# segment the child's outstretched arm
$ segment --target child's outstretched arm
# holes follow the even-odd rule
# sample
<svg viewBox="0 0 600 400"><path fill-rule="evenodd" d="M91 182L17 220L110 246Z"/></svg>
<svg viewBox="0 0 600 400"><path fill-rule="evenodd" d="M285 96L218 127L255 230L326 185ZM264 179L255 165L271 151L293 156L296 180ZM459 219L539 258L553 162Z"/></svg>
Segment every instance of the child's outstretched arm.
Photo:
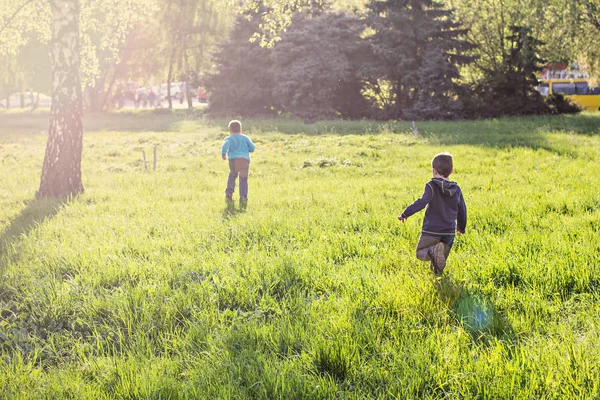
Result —
<svg viewBox="0 0 600 400"><path fill-rule="evenodd" d="M460 234L464 234L465 232L467 221L467 212L466 205L461 191L459 202L458 204L457 225L457 232Z"/></svg>
<svg viewBox="0 0 600 400"><path fill-rule="evenodd" d="M230 146L229 138L226 138L221 149L222 159L225 160L227 159L227 154L229 150Z"/></svg>
<svg viewBox="0 0 600 400"><path fill-rule="evenodd" d="M398 218L403 223L407 218L420 211L430 202L433 196L433 190L428 182L425 186L422 196L413 203L406 208Z"/></svg>
<svg viewBox="0 0 600 400"><path fill-rule="evenodd" d="M248 144L248 151L250 152L254 152L255 148L255 145L249 137L247 138Z"/></svg>

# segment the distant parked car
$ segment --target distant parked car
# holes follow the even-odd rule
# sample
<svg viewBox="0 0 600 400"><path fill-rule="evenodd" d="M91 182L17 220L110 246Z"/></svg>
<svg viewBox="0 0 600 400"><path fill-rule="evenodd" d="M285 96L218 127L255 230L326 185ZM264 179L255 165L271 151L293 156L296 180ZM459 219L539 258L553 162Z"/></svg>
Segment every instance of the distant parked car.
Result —
<svg viewBox="0 0 600 400"><path fill-rule="evenodd" d="M185 90L185 82L173 82L172 81L170 90L172 99L179 99L180 93L180 92ZM167 85L168 84L164 83L161 86L161 91L162 97L166 99L167 97Z"/></svg>

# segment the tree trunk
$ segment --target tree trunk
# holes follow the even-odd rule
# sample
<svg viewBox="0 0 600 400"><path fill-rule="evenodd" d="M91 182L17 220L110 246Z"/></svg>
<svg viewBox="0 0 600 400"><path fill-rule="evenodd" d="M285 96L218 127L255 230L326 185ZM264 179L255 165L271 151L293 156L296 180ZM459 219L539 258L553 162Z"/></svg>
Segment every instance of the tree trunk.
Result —
<svg viewBox="0 0 600 400"><path fill-rule="evenodd" d="M173 65L175 54L175 49L174 44L171 52L169 61L169 65L167 81L167 88L168 108L172 110L171 86L173 69Z"/></svg>
<svg viewBox="0 0 600 400"><path fill-rule="evenodd" d="M10 104L10 97L12 89L11 87L13 83L10 79L11 76L13 76L11 69L10 62L7 62L6 70L7 68L6 75L7 79L6 84L7 84L6 89L6 109L10 109L11 105Z"/></svg>
<svg viewBox="0 0 600 400"><path fill-rule="evenodd" d="M187 49L187 38L184 42L184 47L183 51L184 57L185 78L185 94L188 105L188 109L193 109L193 100L191 95L190 84L190 76L189 63Z"/></svg>
<svg viewBox="0 0 600 400"><path fill-rule="evenodd" d="M25 108L25 97L24 93L23 84L21 80L19 85L20 89L20 108Z"/></svg>
<svg viewBox="0 0 600 400"><path fill-rule="evenodd" d="M189 81L187 78L184 83L185 87L185 94L188 106L188 109L193 109L193 102L192 91L190 90L190 86Z"/></svg>
<svg viewBox="0 0 600 400"><path fill-rule="evenodd" d="M109 109L115 108L119 108L120 99L116 98L112 93L113 87L116 80L117 72L115 71L113 73L107 89L106 89L103 103L101 107L101 111L105 111Z"/></svg>
<svg viewBox="0 0 600 400"><path fill-rule="evenodd" d="M79 194L84 190L81 177L81 167L83 132L82 113L82 96L79 70L80 66L79 25L79 0L50 0L53 19L52 48L53 83L52 98L49 133L42 173L40 187L37 193L37 197L66 197Z"/></svg>
<svg viewBox="0 0 600 400"><path fill-rule="evenodd" d="M86 105L86 109L93 112L97 112L101 111L98 105L98 89L95 87L87 87L84 93L87 94L83 97L85 97L88 103Z"/></svg>
<svg viewBox="0 0 600 400"><path fill-rule="evenodd" d="M403 90L402 84L400 79L397 79L396 84L394 89L395 93L396 103L394 108L395 108L393 115L393 119L401 119L403 115L405 108L408 108L407 103L407 97Z"/></svg>

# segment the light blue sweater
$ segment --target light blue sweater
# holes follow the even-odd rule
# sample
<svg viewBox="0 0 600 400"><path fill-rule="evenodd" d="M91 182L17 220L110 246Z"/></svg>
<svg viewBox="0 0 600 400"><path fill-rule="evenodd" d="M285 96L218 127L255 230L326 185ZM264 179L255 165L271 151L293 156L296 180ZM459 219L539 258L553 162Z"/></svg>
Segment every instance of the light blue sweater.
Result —
<svg viewBox="0 0 600 400"><path fill-rule="evenodd" d="M254 152L255 146L249 137L245 135L241 134L232 134L226 138L223 144L222 149L222 156L227 154L229 159L244 158L250 161L250 152Z"/></svg>

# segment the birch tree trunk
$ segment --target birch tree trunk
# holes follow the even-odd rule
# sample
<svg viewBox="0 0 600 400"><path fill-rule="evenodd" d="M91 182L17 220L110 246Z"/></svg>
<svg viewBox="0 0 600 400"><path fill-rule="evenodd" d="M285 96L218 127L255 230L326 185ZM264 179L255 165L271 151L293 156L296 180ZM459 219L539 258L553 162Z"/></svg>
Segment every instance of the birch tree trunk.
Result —
<svg viewBox="0 0 600 400"><path fill-rule="evenodd" d="M52 48L53 82L52 100L48 139L41 177L40 187L37 193L37 197L66 197L83 193L81 167L83 134L82 113L82 97L79 70L80 66L79 21L79 0L50 0L53 19Z"/></svg>
<svg viewBox="0 0 600 400"><path fill-rule="evenodd" d="M167 81L167 88L168 108L172 110L171 86L173 70L173 66L175 55L175 46L173 43L169 61L169 65Z"/></svg>
<svg viewBox="0 0 600 400"><path fill-rule="evenodd" d="M190 84L190 75L189 62L187 46L187 37L184 41L184 45L183 52L184 58L185 80L184 85L185 83L185 95L188 105L188 109L193 109L193 100L191 95Z"/></svg>

